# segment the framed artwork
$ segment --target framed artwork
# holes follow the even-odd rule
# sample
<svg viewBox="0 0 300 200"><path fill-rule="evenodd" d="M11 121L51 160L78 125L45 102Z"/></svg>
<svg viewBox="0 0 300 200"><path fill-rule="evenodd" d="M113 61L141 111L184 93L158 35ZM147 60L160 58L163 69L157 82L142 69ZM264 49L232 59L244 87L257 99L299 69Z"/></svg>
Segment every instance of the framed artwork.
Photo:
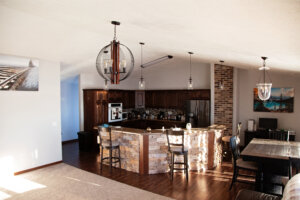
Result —
<svg viewBox="0 0 300 200"><path fill-rule="evenodd" d="M15 56L1 55L0 56L0 91L8 90L15 91L38 91L39 87L39 61L36 59L24 58Z"/></svg>
<svg viewBox="0 0 300 200"><path fill-rule="evenodd" d="M272 112L289 113L293 112L294 106L294 88L272 88L271 91L271 96L269 100L264 101L260 100L258 96L258 92L257 88L254 88L254 111L259 112Z"/></svg>

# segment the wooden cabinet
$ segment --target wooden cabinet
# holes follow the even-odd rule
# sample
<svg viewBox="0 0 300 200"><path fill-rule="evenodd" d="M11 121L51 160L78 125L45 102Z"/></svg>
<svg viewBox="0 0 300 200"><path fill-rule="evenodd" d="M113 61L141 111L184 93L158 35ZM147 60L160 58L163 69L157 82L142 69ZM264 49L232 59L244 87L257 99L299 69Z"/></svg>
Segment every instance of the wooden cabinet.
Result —
<svg viewBox="0 0 300 200"><path fill-rule="evenodd" d="M123 91L119 90L109 90L108 95L108 99L109 103L122 103L123 93Z"/></svg>
<svg viewBox="0 0 300 200"><path fill-rule="evenodd" d="M210 100L210 90L156 90L144 91L122 90L109 90L86 89L84 92L84 130L91 132L95 131L93 128L98 125L108 122L108 103L123 103L123 109L134 108L158 108L179 109L184 111L185 109L186 100ZM152 125L156 127L153 123Z"/></svg>
<svg viewBox="0 0 300 200"><path fill-rule="evenodd" d="M202 89L204 90L150 90L145 92L145 107L148 108L160 108L179 109L184 110L185 108L185 104L187 100L209 100L210 98L210 90L206 89Z"/></svg>
<svg viewBox="0 0 300 200"><path fill-rule="evenodd" d="M90 132L95 132L94 127L100 124L107 123L108 121L108 114L107 116L108 110L107 91L101 90L84 90L84 97L83 95L84 101L84 130Z"/></svg>
<svg viewBox="0 0 300 200"><path fill-rule="evenodd" d="M136 91L135 94L135 108L145 108L145 91Z"/></svg>

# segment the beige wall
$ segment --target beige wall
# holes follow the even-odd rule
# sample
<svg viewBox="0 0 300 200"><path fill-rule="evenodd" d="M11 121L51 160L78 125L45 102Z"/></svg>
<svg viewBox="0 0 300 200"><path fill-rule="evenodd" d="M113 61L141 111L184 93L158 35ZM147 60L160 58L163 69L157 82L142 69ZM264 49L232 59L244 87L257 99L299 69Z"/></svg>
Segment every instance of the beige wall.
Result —
<svg viewBox="0 0 300 200"><path fill-rule="evenodd" d="M0 121L0 178L3 171L8 170L14 172L36 167L39 166L62 160L61 133L60 100L60 64L57 62L52 62L40 60L39 67L39 91L0 91L0 111L1 109Z"/></svg>
<svg viewBox="0 0 300 200"><path fill-rule="evenodd" d="M237 120L243 123L243 130L247 129L247 119L255 119L258 124L258 118L262 117L269 118L278 118L278 128L289 129L295 130L297 135L295 140L300 141L300 121L299 123L300 115L300 74L291 73L285 72L278 72L270 71L270 75L273 83L273 87L295 87L294 109L294 113L279 113L257 112L253 112L253 89L258 81L260 75L258 70L252 70L238 69L238 80L237 82L238 92L237 100L238 102L236 116L237 114ZM244 143L244 132L242 132L241 137L241 142Z"/></svg>

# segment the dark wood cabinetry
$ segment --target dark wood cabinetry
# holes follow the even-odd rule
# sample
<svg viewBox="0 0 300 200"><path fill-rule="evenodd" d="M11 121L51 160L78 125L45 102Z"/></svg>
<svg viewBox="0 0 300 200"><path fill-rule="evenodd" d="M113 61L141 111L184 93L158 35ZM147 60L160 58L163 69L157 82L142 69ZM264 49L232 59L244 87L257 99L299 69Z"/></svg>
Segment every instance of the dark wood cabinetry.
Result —
<svg viewBox="0 0 300 200"><path fill-rule="evenodd" d="M135 94L135 108L145 108L145 91L136 91Z"/></svg>
<svg viewBox="0 0 300 200"><path fill-rule="evenodd" d="M123 103L123 109L139 107L154 108L160 108L177 109L184 110L185 106L186 100L198 100L202 99L205 100L210 99L210 90L194 90L190 91L186 90L153 90L145 91L123 90L111 90L85 89L84 92L84 131L95 132L94 127L100 124L107 123L108 121L108 103ZM148 121L150 127L157 127L161 128L162 124L154 121L150 122ZM170 126L174 126L174 122L170 122ZM164 122L168 127L167 122Z"/></svg>
<svg viewBox="0 0 300 200"><path fill-rule="evenodd" d="M160 108L179 109L184 110L185 108L185 101L188 100L209 100L210 98L210 90L208 89L204 89L202 90L153 90L145 91L145 107L148 108Z"/></svg>
<svg viewBox="0 0 300 200"><path fill-rule="evenodd" d="M107 123L108 119L108 114L107 116L108 110L108 106L107 108L108 100L108 92L103 90L84 90L84 130L86 131L93 132L94 130L94 126L100 124Z"/></svg>

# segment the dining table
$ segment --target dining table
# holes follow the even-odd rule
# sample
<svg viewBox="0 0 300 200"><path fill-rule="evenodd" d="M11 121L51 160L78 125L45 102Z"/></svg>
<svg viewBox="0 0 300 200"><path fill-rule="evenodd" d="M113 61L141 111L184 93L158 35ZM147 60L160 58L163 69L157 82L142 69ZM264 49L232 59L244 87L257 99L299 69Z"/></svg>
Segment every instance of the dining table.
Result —
<svg viewBox="0 0 300 200"><path fill-rule="evenodd" d="M300 160L300 142L292 141L285 141L269 139L265 139L253 138L249 144L248 144L240 154L244 157L249 157L261 159L268 158L266 159L270 159L289 160L289 158L299 158Z"/></svg>
<svg viewBox="0 0 300 200"><path fill-rule="evenodd" d="M253 138L249 144L245 147L241 153L243 159L257 162L261 166L261 170L263 175L263 184L264 184L263 188L265 188L266 183L274 183L279 181L275 177L281 177L280 180L282 180L282 177L288 177L291 172L289 159L292 158L300 159L300 142L292 141L285 141L270 139L265 139ZM275 191L275 186L269 190ZM264 191L268 190L270 189L263 189Z"/></svg>

